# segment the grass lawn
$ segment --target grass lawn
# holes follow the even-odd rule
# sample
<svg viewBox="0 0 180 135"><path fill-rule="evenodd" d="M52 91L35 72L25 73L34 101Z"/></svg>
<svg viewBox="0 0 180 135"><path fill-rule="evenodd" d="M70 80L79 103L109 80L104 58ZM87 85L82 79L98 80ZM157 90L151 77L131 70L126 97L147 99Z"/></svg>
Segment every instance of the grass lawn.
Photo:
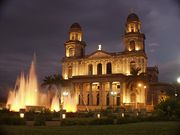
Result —
<svg viewBox="0 0 180 135"><path fill-rule="evenodd" d="M57 126L45 126L41 127L29 126L1 126L0 128L1 132L0 134L3 135L180 135L180 122L143 122L139 123L135 123L119 125L114 125L94 126L67 126L63 127Z"/></svg>

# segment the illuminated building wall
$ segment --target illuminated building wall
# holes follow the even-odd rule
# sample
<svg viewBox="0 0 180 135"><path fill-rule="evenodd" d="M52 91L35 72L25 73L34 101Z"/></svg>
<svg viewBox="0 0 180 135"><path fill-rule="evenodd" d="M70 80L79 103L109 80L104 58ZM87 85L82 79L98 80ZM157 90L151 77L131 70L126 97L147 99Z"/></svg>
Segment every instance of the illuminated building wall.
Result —
<svg viewBox="0 0 180 135"><path fill-rule="evenodd" d="M99 109L105 108L113 105L117 106L133 104L137 107L137 104L141 104L145 105L147 96L147 88L144 88L145 84L142 83L142 87L135 86L132 90L128 89L126 80L130 72L131 68L141 68L140 73L147 73L147 57L145 51L145 43L144 45L145 35L141 31L141 22L136 14L133 13L128 16L126 21L124 33L122 37L124 48L123 52L116 52L110 53L103 50L103 46L101 46L94 52L88 55L85 55L85 50L86 44L83 39L83 34L81 26L77 23L72 24L69 31L69 40L65 42L65 56L62 60L62 75L63 79L71 81L73 85L72 91L75 91L76 96L78 100L78 106L80 110L87 109ZM114 96L110 95L112 90L118 93Z"/></svg>

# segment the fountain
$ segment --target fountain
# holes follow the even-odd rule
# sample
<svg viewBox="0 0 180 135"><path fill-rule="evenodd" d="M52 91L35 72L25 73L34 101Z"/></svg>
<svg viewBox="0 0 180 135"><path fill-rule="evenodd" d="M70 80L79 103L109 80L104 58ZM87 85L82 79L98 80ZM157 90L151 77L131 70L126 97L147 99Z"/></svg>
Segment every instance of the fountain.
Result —
<svg viewBox="0 0 180 135"><path fill-rule="evenodd" d="M59 100L59 92L60 91L56 90L56 94L54 96L52 100L51 109L51 111L56 111L56 112L60 110L60 103L61 105L63 110L66 110L68 112L76 112L77 110L77 101L75 97L76 96L74 96L69 92L65 91L61 91L60 93L61 97L61 100Z"/></svg>
<svg viewBox="0 0 180 135"><path fill-rule="evenodd" d="M23 72L18 78L16 82L15 88L9 91L8 97L7 101L6 106L10 111L14 111L17 112L21 109L23 109L30 110L26 108L37 107L39 107L44 106L42 107L48 108L52 111L58 111L60 110L59 99L58 90L56 90L56 92L52 98L52 102L50 104L48 101L49 93L44 93L40 92L38 88L38 84L35 66L36 63L34 58L31 64L29 73L26 77ZM76 99L74 95L73 98L69 93L67 97L62 96L64 95L62 94L61 99L63 107L67 112L75 112L77 103L75 99ZM61 92L63 93L63 89L61 88L62 91Z"/></svg>
<svg viewBox="0 0 180 135"><path fill-rule="evenodd" d="M22 72L21 74L18 78L16 82L15 88L14 89L9 91L8 99L7 102L7 106L10 110L11 111L16 111L16 112L23 108L25 109L27 105L28 106L37 106L39 105L38 100L39 93L38 89L38 85L36 73L35 66L35 60L33 60L31 64L29 75L25 78L25 76Z"/></svg>

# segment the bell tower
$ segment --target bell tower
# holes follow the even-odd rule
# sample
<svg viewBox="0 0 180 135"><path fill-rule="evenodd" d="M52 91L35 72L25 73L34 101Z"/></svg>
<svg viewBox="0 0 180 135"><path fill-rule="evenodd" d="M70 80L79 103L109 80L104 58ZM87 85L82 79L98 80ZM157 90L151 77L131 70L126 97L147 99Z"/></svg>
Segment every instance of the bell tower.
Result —
<svg viewBox="0 0 180 135"><path fill-rule="evenodd" d="M81 27L78 23L73 23L70 28L69 31L69 40L65 42L65 57L84 57L85 53L85 49L86 43L82 40L83 38L83 33Z"/></svg>
<svg viewBox="0 0 180 135"><path fill-rule="evenodd" d="M125 46L125 50L123 51L127 52L130 52L145 51L144 40L145 40L145 36L144 34L140 32L141 28L141 23L138 16L134 13L132 13L128 15L127 20L125 26L125 31L123 37L123 42Z"/></svg>

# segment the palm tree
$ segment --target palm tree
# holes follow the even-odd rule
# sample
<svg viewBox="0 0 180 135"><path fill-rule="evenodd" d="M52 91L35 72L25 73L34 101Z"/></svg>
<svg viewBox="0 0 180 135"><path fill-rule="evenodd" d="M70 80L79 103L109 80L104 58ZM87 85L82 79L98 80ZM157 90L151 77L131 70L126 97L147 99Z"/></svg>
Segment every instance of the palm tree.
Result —
<svg viewBox="0 0 180 135"><path fill-rule="evenodd" d="M147 83L147 74L145 73L139 73L141 69L139 68L131 68L131 72L129 73L132 75L127 76L126 83L127 81L126 85L128 89L132 90L137 84L137 82L142 82Z"/></svg>

